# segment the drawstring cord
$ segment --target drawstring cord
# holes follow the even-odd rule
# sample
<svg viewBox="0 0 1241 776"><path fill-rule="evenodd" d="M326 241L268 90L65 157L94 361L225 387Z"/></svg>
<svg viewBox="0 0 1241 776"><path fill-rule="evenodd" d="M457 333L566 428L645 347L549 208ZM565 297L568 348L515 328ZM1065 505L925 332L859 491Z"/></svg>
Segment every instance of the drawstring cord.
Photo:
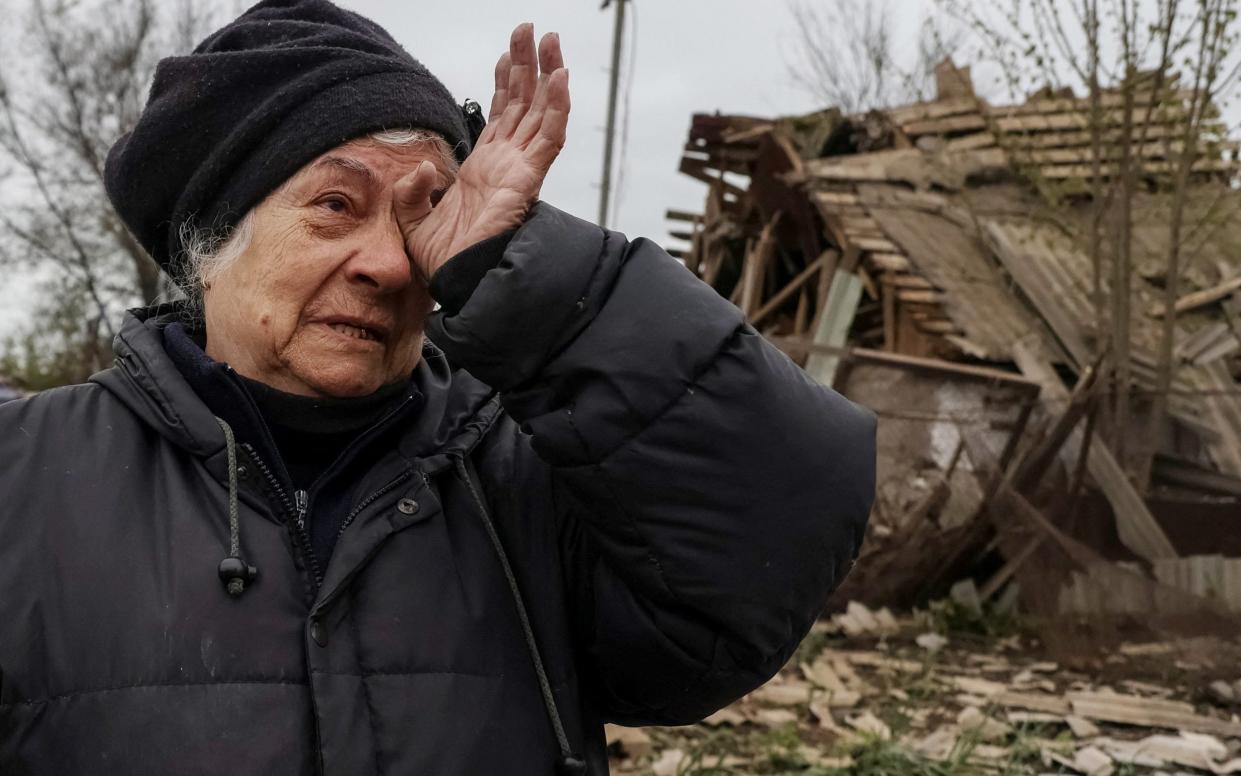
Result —
<svg viewBox="0 0 1241 776"><path fill-rule="evenodd" d="M497 556L512 596L538 682L546 712L553 728L560 753L556 766L557 776L584 776L587 772L587 763L573 754L540 653L526 607L506 552L479 489L475 484L476 480L465 458L455 457L457 473L466 485ZM241 556L240 541L238 495L238 473L235 438L231 427L223 420L216 417L225 437L228 474L229 555L220 563L218 572L230 595L235 597L241 595L246 585L257 577L257 569L247 564Z"/></svg>
<svg viewBox="0 0 1241 776"><path fill-rule="evenodd" d="M543 664L523 598L500 538L484 502L472 472L464 457L455 457L457 473L467 486L498 558L514 600L515 606L540 687L546 712L552 725L561 753L557 766L557 776L580 776L587 773L586 763L573 754L561 720L551 686Z"/></svg>
<svg viewBox="0 0 1241 776"><path fill-rule="evenodd" d="M222 418L215 418L224 433L227 459L228 482L229 555L219 564L218 575L224 583L229 594L235 597L239 596L244 592L246 584L253 581L257 576L257 568L246 563L242 558L240 552L239 510L238 503L238 472L235 437L232 429Z"/></svg>

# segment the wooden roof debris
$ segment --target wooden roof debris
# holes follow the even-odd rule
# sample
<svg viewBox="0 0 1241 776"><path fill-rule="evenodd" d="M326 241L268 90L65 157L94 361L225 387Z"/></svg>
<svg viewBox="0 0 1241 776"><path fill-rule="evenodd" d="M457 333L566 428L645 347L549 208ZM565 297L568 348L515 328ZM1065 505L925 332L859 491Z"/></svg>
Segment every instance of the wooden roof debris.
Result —
<svg viewBox="0 0 1241 776"><path fill-rule="evenodd" d="M876 626L850 635L843 622L819 622L810 648L804 647L769 683L694 727L658 728L649 732L608 726L607 734L614 772L640 774L720 769L738 773L793 772L816 766L849 774L879 772L867 755L881 750L892 765L883 772L954 773L1036 773L1054 771L1057 764L1080 773L1122 772L1140 774L1163 772L1241 773L1241 724L1233 714L1235 700L1207 701L1201 692L1207 684L1234 684L1210 679L1215 675L1237 677L1239 646L1219 640L1199 646L1197 640L1123 645L1110 651L1106 673L1092 654L1065 655L1067 662L1047 660L1046 648L1018 635L986 641L948 630L934 651L921 646L929 622L926 614L900 617L881 629L879 612L853 601L848 608L857 620ZM1220 671L1214 674L1207 668L1167 670L1174 660L1205 648L1218 655Z"/></svg>
<svg viewBox="0 0 1241 776"><path fill-rule="evenodd" d="M1241 204L1239 147L1216 116L1210 116L1192 162L1182 292L1176 304L1175 368L1164 422L1156 429L1137 425L1131 435L1154 440L1148 488L1103 440L1113 433L1104 414L1116 366L1106 349L1112 332L1093 289L1109 294L1110 278L1098 278L1086 244L1093 176L1115 176L1125 100L1120 92L1101 95L1102 158L1094 165L1090 100L1063 94L1036 97L1018 105L993 105L971 93L966 71L943 63L939 100L850 116L832 108L797 118L694 115L680 170L708 185L702 212L668 211L685 265L738 305L758 329L818 379L871 406L880 417L878 494L863 557L837 599L900 606L943 591L993 551L1004 563L978 587L984 600L999 596L1016 581L1026 605L1067 612L1133 611L1140 602L1241 614L1241 583L1212 587L1232 565L1183 556L1168 522L1178 503L1190 511L1241 496L1241 326L1241 228ZM1144 190L1135 197L1133 312L1127 367L1140 403L1159 390L1163 263L1168 249L1166 201ZM1192 94L1173 78L1141 80L1134 101L1136 175L1152 189L1165 185L1184 152L1183 123ZM1104 373L1089 394L1072 390L1095 365ZM1098 584L1120 580L1133 595L1107 597ZM1046 589L1040 605L1028 584L1034 578Z"/></svg>

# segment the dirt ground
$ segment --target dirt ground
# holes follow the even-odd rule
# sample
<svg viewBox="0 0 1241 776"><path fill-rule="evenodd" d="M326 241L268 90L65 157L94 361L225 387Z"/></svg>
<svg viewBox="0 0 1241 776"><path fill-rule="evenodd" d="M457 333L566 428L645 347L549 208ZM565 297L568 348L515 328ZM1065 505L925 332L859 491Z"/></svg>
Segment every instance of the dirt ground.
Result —
<svg viewBox="0 0 1241 776"><path fill-rule="evenodd" d="M948 604L900 618L852 605L848 614L818 623L783 670L770 683L694 727L637 729L608 726L613 773L671 776L706 774L854 774L952 776L959 774L1138 774L1241 773L1241 656L1241 641L1225 635L1157 639L1089 623L1034 626L1016 619L971 614Z"/></svg>

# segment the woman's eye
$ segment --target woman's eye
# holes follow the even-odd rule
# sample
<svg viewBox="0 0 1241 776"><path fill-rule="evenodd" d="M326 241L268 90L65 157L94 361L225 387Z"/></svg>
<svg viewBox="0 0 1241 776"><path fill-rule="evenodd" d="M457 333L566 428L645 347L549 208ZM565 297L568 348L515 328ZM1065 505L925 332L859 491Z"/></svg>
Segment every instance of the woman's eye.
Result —
<svg viewBox="0 0 1241 776"><path fill-rule="evenodd" d="M335 196L321 200L319 205L335 213L344 213L348 211L349 207L348 202L342 197Z"/></svg>

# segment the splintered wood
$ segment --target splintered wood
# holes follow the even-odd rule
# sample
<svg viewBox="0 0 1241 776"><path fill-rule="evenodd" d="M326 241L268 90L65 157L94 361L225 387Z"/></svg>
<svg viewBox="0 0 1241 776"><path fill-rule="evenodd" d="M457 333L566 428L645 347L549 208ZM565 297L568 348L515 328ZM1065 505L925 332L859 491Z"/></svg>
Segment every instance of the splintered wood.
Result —
<svg viewBox="0 0 1241 776"><path fill-rule="evenodd" d="M899 618L880 628L877 613L855 603L852 614L873 626L850 636L839 621L818 623L810 640L770 682L692 728L606 728L613 772L630 774L722 772L752 774L802 772L836 774L1039 774L1059 771L1102 774L1241 773L1241 724L1230 712L1232 701L1214 706L1197 700L1206 677L1184 674L1175 682L1161 682L1161 661L1201 648L1199 642L1128 644L1105 654L1110 667L1107 678L1044 659L1036 642L1009 636L984 647L974 638L948 633L936 652L919 645L933 621L927 615ZM1214 648L1237 677L1241 646Z"/></svg>
<svg viewBox="0 0 1241 776"><path fill-rule="evenodd" d="M1091 100L1065 93L1039 95L1017 105L993 105L973 93L968 71L945 61L937 70L942 91L936 100L849 116L833 107L810 115L775 119L699 114L692 121L680 169L707 186L702 212L668 211L685 266L737 305L756 328L815 379L870 407L879 417L876 498L861 557L829 608L838 612L851 600L901 609L943 595L958 579L974 578L983 604L1010 600L1039 615L1149 615L1150 622L1169 622L1194 614L1222 621L1241 613L1241 573L1232 576L1230 562L1241 558L1241 537L1225 517L1241 509L1241 337L1241 199L1239 145L1210 114L1197 141L1185 140L1186 107L1199 98L1171 73L1160 79L1145 73ZM1122 144L1129 148L1136 193L1132 199L1133 260L1126 345L1109 320L1111 242L1090 249L1102 217L1093 198L1119 175ZM1184 271L1171 311L1175 346L1164 378L1165 263L1174 246ZM1184 218L1194 227L1173 242L1167 192L1180 168L1187 170ZM1098 371L1095 389L1066 411L1091 368ZM1136 408L1121 430L1117 395L1123 390ZM873 627L846 611L840 626L860 634ZM1157 419L1146 417L1157 396L1163 409Z"/></svg>

